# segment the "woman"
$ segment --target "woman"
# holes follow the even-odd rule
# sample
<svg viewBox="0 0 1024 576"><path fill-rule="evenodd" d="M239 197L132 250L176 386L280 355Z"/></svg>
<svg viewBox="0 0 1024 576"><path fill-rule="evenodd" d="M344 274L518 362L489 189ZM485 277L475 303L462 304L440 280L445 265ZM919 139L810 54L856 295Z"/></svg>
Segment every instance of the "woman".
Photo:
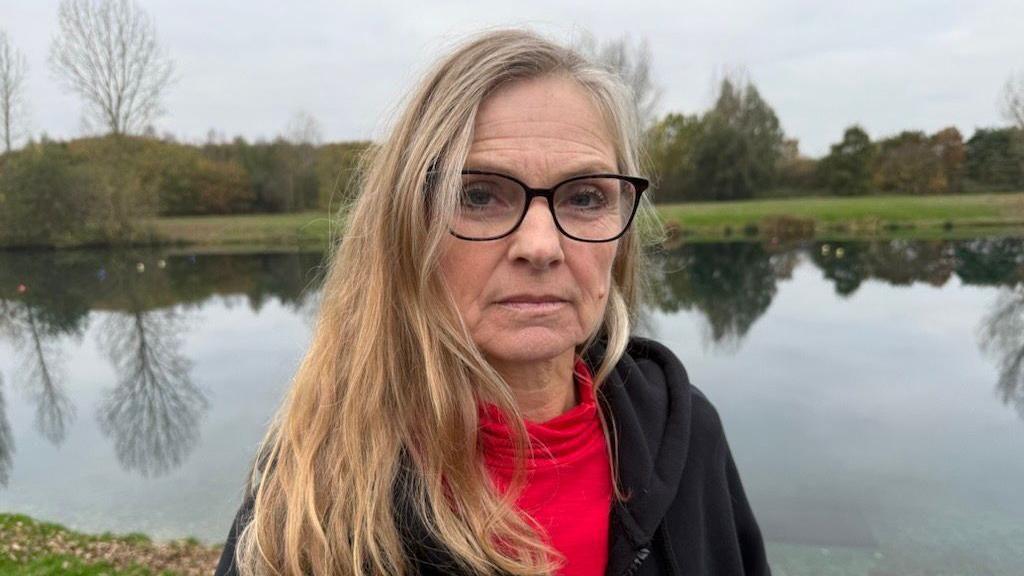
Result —
<svg viewBox="0 0 1024 576"><path fill-rule="evenodd" d="M682 365L664 345L629 335L641 299L642 251L634 216L639 209L654 223L638 172L636 119L625 87L613 76L572 52L524 31L498 31L479 36L442 59L411 96L389 137L373 152L340 245L331 256L313 341L257 454L251 478L216 574L768 574L763 545L714 408L688 381Z"/></svg>

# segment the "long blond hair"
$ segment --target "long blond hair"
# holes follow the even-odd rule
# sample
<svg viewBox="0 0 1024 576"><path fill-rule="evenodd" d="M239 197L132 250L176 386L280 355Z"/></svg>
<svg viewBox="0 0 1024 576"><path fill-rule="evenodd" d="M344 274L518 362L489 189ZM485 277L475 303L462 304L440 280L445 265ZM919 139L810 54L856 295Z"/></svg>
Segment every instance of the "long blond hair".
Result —
<svg viewBox="0 0 1024 576"><path fill-rule="evenodd" d="M342 239L329 255L312 342L258 450L247 489L254 500L253 516L239 536L235 556L241 575L406 574L410 568L393 502L394 488L407 459L415 480L406 487L413 509L434 536L466 570L479 574L551 574L559 560L514 505L514 494L522 478L522 461L511 492L497 493L483 465L478 440L478 402L485 397L508 412L521 459L526 430L507 385L476 348L438 272L439 249L457 202L457 179L470 145L479 102L504 82L561 73L587 90L613 133L620 171L631 175L639 173L637 120L628 90L613 73L592 64L573 51L524 30L486 32L462 44L440 61L409 97L388 137L370 152L361 177L360 194L348 215ZM600 338L605 350L594 377L599 387L623 353L641 297L642 243L634 226L621 240L612 269L612 283L602 322L576 351L581 354ZM647 201L640 207L650 222L652 209ZM428 183L428 171L441 177Z"/></svg>

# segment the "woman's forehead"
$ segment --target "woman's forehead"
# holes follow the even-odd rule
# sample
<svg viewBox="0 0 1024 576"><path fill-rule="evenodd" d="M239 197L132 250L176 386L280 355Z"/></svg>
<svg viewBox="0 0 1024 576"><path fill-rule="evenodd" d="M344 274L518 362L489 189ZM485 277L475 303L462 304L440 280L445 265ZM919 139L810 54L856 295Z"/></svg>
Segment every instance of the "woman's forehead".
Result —
<svg viewBox="0 0 1024 576"><path fill-rule="evenodd" d="M469 158L478 162L513 161L525 155L552 156L551 160L604 165L607 170L615 170L615 147L606 122L588 93L572 79L556 76L516 81L500 88L483 101L477 114Z"/></svg>
<svg viewBox="0 0 1024 576"><path fill-rule="evenodd" d="M605 120L588 92L574 80L562 76L548 75L539 77L513 81L499 87L482 101L477 112L475 128L478 133L493 130L512 130L529 131L534 129L535 125L549 123L560 123L569 127L591 132L593 137L607 140L611 139Z"/></svg>

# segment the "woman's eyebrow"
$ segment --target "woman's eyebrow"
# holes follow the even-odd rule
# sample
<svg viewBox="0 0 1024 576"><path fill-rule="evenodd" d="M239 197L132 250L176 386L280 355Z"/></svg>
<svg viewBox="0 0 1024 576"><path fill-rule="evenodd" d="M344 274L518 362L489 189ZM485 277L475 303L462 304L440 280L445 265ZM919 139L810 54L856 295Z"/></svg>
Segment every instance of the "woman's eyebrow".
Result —
<svg viewBox="0 0 1024 576"><path fill-rule="evenodd" d="M557 181L561 181L575 177L589 174L608 173L615 173L617 169L608 164L599 161L595 161L572 166L564 171L560 171ZM492 172L512 176L518 179L523 180L522 176L515 170L485 162L468 162L464 167L464 169Z"/></svg>

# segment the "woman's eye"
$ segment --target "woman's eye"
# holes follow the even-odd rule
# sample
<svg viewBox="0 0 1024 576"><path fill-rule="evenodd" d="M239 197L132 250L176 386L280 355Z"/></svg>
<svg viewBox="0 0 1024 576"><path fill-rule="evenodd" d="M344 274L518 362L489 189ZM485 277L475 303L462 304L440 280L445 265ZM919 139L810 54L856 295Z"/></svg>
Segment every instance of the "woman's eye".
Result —
<svg viewBox="0 0 1024 576"><path fill-rule="evenodd" d="M494 193L485 187L471 187L463 190L462 195L462 205L469 207L481 207L486 206L494 200Z"/></svg>
<svg viewBox="0 0 1024 576"><path fill-rule="evenodd" d="M598 189L591 188L575 191L568 199L570 206L576 208L584 208L591 209L604 207L606 203L605 195Z"/></svg>

